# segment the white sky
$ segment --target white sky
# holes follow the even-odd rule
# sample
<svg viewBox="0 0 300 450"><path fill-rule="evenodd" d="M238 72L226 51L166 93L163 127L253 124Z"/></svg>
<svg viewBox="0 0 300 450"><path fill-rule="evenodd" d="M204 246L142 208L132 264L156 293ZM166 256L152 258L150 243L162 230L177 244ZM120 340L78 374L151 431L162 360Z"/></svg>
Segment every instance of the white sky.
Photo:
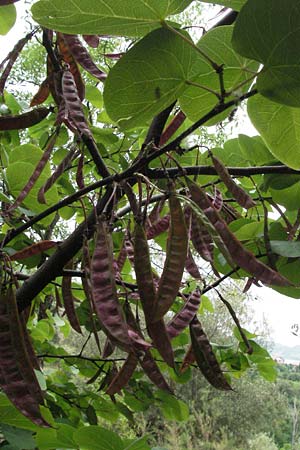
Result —
<svg viewBox="0 0 300 450"><path fill-rule="evenodd" d="M293 324L300 323L300 299L296 300L282 295L268 288L258 288L254 287L251 291L257 299L254 302L254 319L262 324L264 323L264 317L267 321L271 329L271 338L276 342L289 346L300 345L300 339L291 333L291 328ZM18 13L16 25L13 28L6 36L0 36L0 62L13 47L18 40L24 36L26 25L22 17L25 5L21 2L17 2L16 5ZM239 124L236 133L242 133L250 135L257 134L247 118ZM0 12L1 15L1 7Z"/></svg>

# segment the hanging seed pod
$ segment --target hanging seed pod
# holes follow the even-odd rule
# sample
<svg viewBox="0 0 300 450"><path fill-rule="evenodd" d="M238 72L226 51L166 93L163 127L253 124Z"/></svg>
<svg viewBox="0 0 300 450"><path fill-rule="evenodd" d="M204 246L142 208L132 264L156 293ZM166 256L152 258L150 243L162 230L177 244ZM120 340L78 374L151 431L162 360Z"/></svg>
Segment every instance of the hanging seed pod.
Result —
<svg viewBox="0 0 300 450"><path fill-rule="evenodd" d="M157 365L150 352L151 351L146 351L144 356L140 358L139 357L139 362L144 371L148 377L158 388L166 391L172 394L173 394L173 391L166 381L164 377L160 371L158 366Z"/></svg>
<svg viewBox="0 0 300 450"><path fill-rule="evenodd" d="M244 248L242 244L229 229L225 221L221 217L212 205L205 192L196 184L187 178L187 182L191 195L192 199L204 213L208 219L220 236L224 244L227 248L233 261L240 267L265 284L269 285L284 286L291 286L291 282L278 273L261 262L250 252Z"/></svg>
<svg viewBox="0 0 300 450"><path fill-rule="evenodd" d="M58 242L53 241L49 240L44 240L46 241L41 241L25 248L17 252L10 256L10 260L17 260L17 261L31 257L42 253L58 245Z"/></svg>
<svg viewBox="0 0 300 450"><path fill-rule="evenodd" d="M33 126L37 124L47 117L47 115L53 110L50 108L40 107L19 115L8 115L0 117L0 131L8 131L13 130L26 129Z"/></svg>
<svg viewBox="0 0 300 450"><path fill-rule="evenodd" d="M65 63L68 64L70 72L71 72L76 85L77 90L79 98L82 102L85 96L85 86L82 79L78 66L68 45L63 34L58 32L57 35L57 44L59 49L60 55Z"/></svg>
<svg viewBox="0 0 300 450"><path fill-rule="evenodd" d="M214 196L212 202L213 205L215 209L219 212L222 210L223 204L223 199L222 194L216 187L215 189Z"/></svg>
<svg viewBox="0 0 300 450"><path fill-rule="evenodd" d="M229 173L227 169L219 159L211 154L210 155L212 161L218 175L225 185L230 193L231 193L241 207L248 209L253 207L257 204L253 200L250 195L246 193L242 187L236 184Z"/></svg>
<svg viewBox="0 0 300 450"><path fill-rule="evenodd" d="M215 356L211 346L207 337L203 330L202 326L195 316L190 325L190 331L192 343L193 350L196 360L198 366L204 376L211 385L218 389L223 390L230 390L232 389L225 377Z"/></svg>
<svg viewBox="0 0 300 450"><path fill-rule="evenodd" d="M121 307L118 301L113 264L113 252L111 236L107 229L107 225L104 221L100 221L97 225L97 234L95 248L91 264L91 281L93 296L94 307L100 321L108 337L118 345L127 349L131 347L127 326L124 320Z"/></svg>
<svg viewBox="0 0 300 450"><path fill-rule="evenodd" d="M84 35L82 36L85 41L90 47L94 48L98 48L100 40L99 36L97 35Z"/></svg>
<svg viewBox="0 0 300 450"><path fill-rule="evenodd" d="M187 271L193 278L198 279L202 279L202 278L197 265L194 259L190 249L188 249L188 252L187 257L185 263L185 268Z"/></svg>
<svg viewBox="0 0 300 450"><path fill-rule="evenodd" d="M160 141L159 145L162 146L166 144L169 140L176 132L182 124L186 118L185 114L181 111L179 111L175 116L167 127L164 131L160 139Z"/></svg>
<svg viewBox="0 0 300 450"><path fill-rule="evenodd" d="M38 426L49 427L49 425L40 414L39 405L43 405L43 396L26 349L24 334L27 330L22 327L19 317L14 291L11 285L5 292L2 290L0 297L0 384L3 391L15 406L27 417Z"/></svg>
<svg viewBox="0 0 300 450"><path fill-rule="evenodd" d="M41 104L45 102L50 94L49 83L48 78L47 77L41 84L39 88L37 93L35 94L30 103L30 105L31 107L40 105Z"/></svg>
<svg viewBox="0 0 300 450"><path fill-rule="evenodd" d="M106 391L106 394L113 395L120 392L128 383L136 368L138 363L138 359L135 353L129 353L125 362L120 370L111 382Z"/></svg>
<svg viewBox="0 0 300 450"><path fill-rule="evenodd" d="M163 199L157 202L151 211L147 218L147 231L149 227L160 220L160 214L165 204L165 198L163 198Z"/></svg>
<svg viewBox="0 0 300 450"><path fill-rule="evenodd" d="M195 214L192 213L191 232L191 238L193 245L195 249L202 258L209 262L213 262L213 251L214 247L212 239L210 235L205 226L200 223Z"/></svg>
<svg viewBox="0 0 300 450"><path fill-rule="evenodd" d="M72 278L71 276L63 276L62 281L62 295L64 303L66 314L72 328L78 333L82 334L81 327L76 313L75 306L75 301L72 292L71 284ZM72 270L73 268L73 262L71 259L64 268Z"/></svg>
<svg viewBox="0 0 300 450"><path fill-rule="evenodd" d="M175 368L174 355L170 339L163 319L155 322L151 322L147 324L147 328L149 335L153 341L154 346L158 351L164 360L170 367Z"/></svg>
<svg viewBox="0 0 300 450"><path fill-rule="evenodd" d="M73 56L80 65L88 72L93 76L99 80L103 81L107 78L107 74L100 70L95 64L91 56L87 50L83 45L77 35L63 34L64 39L67 43L70 50Z"/></svg>
<svg viewBox="0 0 300 450"><path fill-rule="evenodd" d="M179 335L185 328L189 326L190 323L196 314L198 310L201 300L200 290L197 287L196 290L191 293L186 302L182 308L172 319L168 324L166 328L170 339L172 339Z"/></svg>
<svg viewBox="0 0 300 450"><path fill-rule="evenodd" d="M105 343L103 348L102 357L105 359L109 358L113 353L115 349L115 345L112 343L108 337L106 337Z"/></svg>
<svg viewBox="0 0 300 450"><path fill-rule="evenodd" d="M181 366L179 370L179 373L184 373L190 366L196 362L196 361L192 345L190 345L184 358L182 362Z"/></svg>
<svg viewBox="0 0 300 450"><path fill-rule="evenodd" d="M161 218L160 218L149 227L147 229L147 238L148 240L153 239L163 233L169 229L170 221L170 215L168 214Z"/></svg>
<svg viewBox="0 0 300 450"><path fill-rule="evenodd" d="M184 269L187 253L188 242L187 231L183 211L182 211L180 202L173 192L169 197L170 215L170 223L165 262L162 275L159 284L156 299L156 308L155 306L153 321L160 320L169 309L173 303L178 293Z"/></svg>
<svg viewBox="0 0 300 450"><path fill-rule="evenodd" d="M125 246L125 239L127 238L124 238L122 242L121 246L117 259L117 264L119 273L121 272L123 268L126 261L127 255L126 249Z"/></svg>

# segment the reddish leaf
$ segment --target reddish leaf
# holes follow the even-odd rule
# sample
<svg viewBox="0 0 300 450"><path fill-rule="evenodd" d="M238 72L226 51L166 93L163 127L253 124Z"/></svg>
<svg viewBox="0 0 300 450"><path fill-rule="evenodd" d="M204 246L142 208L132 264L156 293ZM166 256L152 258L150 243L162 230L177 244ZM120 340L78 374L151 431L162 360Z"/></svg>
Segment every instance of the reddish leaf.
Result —
<svg viewBox="0 0 300 450"><path fill-rule="evenodd" d="M90 47L94 48L98 48L100 40L99 36L97 35L82 35L83 38Z"/></svg>
<svg viewBox="0 0 300 450"><path fill-rule="evenodd" d="M188 327L191 321L194 317L198 310L201 301L200 290L197 288L189 297L186 302L182 308L167 325L167 332L171 339L175 338L177 336L187 327Z"/></svg>
<svg viewBox="0 0 300 450"><path fill-rule="evenodd" d="M213 386L218 389L225 390L230 390L232 389L225 377L215 356L211 346L207 337L200 323L195 316L190 325L190 331L193 349L197 364L202 373L209 383Z"/></svg>
<svg viewBox="0 0 300 450"><path fill-rule="evenodd" d="M47 115L51 112L51 108L40 107L27 112L20 115L12 115L0 116L0 131L24 129L28 128L35 125L40 122L47 117Z"/></svg>
<svg viewBox="0 0 300 450"><path fill-rule="evenodd" d="M240 267L248 272L263 283L268 285L287 286L291 286L291 283L284 277L255 258L253 254L243 247L242 243L236 239L235 235L231 232L226 223L212 205L205 192L196 184L187 178L187 182L191 195L192 199L203 211L222 239L230 254L233 261Z"/></svg>
<svg viewBox="0 0 300 450"><path fill-rule="evenodd" d="M115 279L115 275L113 267L113 253L111 236L107 229L106 223L99 221L97 228L97 235L95 247L91 265L91 278L94 306L101 324L106 333L112 342L121 345L127 349L131 347L127 326L123 317L121 307L118 301Z"/></svg>
<svg viewBox="0 0 300 450"><path fill-rule="evenodd" d="M8 211L9 212L13 210L19 206L24 200L27 196L33 187L43 170L47 163L49 159L56 141L57 135L55 134L50 140L41 158L37 164L30 178L14 202L11 206Z"/></svg>
<svg viewBox="0 0 300 450"><path fill-rule="evenodd" d="M68 45L71 52L73 56L82 67L92 75L101 81L103 81L106 79L107 75L103 72L96 66L86 48L82 44L79 38L75 35L63 34L64 38Z"/></svg>
<svg viewBox="0 0 300 450"><path fill-rule="evenodd" d="M49 240L44 240L27 247L15 253L11 256L10 257L11 260L20 260L31 257L38 254L45 252L45 251L58 245L58 242Z"/></svg>
<svg viewBox="0 0 300 450"><path fill-rule="evenodd" d="M78 333L82 334L80 324L76 313L75 306L75 300L73 296L71 287L72 277L70 276L63 276L62 281L62 293L66 314L70 323L71 327ZM67 269L73 269L73 262L69 261L65 267Z"/></svg>
<svg viewBox="0 0 300 450"><path fill-rule="evenodd" d="M45 79L41 84L38 91L34 96L31 101L30 104L31 107L40 105L41 104L45 101L46 101L50 93L49 84L48 79Z"/></svg>
<svg viewBox="0 0 300 450"><path fill-rule="evenodd" d="M255 206L257 204L253 200L250 195L246 193L242 187L236 184L229 173L227 169L220 160L211 154L210 155L217 173L229 191L233 196L239 204L241 206L247 209Z"/></svg>
<svg viewBox="0 0 300 450"><path fill-rule="evenodd" d="M120 370L111 382L106 391L106 394L111 395L113 395L120 392L122 388L126 386L128 383L135 370L138 363L138 359L134 353L129 353L125 362Z"/></svg>
<svg viewBox="0 0 300 450"><path fill-rule="evenodd" d="M0 384L2 389L14 405L27 417L38 426L49 427L49 424L42 418L39 408L39 404L43 404L43 396L26 349L26 345L24 339L24 332L28 332L21 325L19 316L14 292L12 287L10 286L5 293L1 291L0 312Z"/></svg>
<svg viewBox="0 0 300 450"><path fill-rule="evenodd" d="M156 303L153 317L153 321L160 320L169 309L173 303L177 295L180 286L187 254L188 239L184 216L180 202L172 192L169 198L170 216L170 224L166 254L166 258L161 278L159 284L155 303Z"/></svg>

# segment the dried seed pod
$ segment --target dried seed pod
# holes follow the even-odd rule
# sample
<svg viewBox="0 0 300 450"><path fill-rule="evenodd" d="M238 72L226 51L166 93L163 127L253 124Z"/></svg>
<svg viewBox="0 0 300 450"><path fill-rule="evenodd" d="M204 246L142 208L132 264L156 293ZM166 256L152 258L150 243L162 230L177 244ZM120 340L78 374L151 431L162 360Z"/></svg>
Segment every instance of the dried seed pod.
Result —
<svg viewBox="0 0 300 450"><path fill-rule="evenodd" d="M186 301L186 302L182 308L171 320L168 324L166 328L170 339L172 339L179 335L185 328L189 326L190 323L196 314L198 310L201 300L200 290L197 287L191 294Z"/></svg>
<svg viewBox="0 0 300 450"><path fill-rule="evenodd" d="M110 383L106 391L106 394L113 395L120 392L122 388L127 385L137 366L138 362L138 359L135 353L130 352L125 362L120 370Z"/></svg>
<svg viewBox="0 0 300 450"><path fill-rule="evenodd" d="M173 391L168 384L159 369L157 365L150 352L151 351L146 351L144 356L140 358L139 357L139 362L144 371L149 378L158 388L166 391L172 394L173 394Z"/></svg>
<svg viewBox="0 0 300 450"><path fill-rule="evenodd" d="M190 366L196 362L196 361L192 345L190 345L184 358L181 365L180 370L179 368L179 373L184 373Z"/></svg>
<svg viewBox="0 0 300 450"><path fill-rule="evenodd" d="M63 34L63 36L68 45L71 52L73 56L80 65L93 76L99 80L103 81L107 78L107 74L100 70L95 64L86 48L82 44L80 40L77 35Z"/></svg>
<svg viewBox="0 0 300 450"><path fill-rule="evenodd" d="M52 248L58 245L58 242L53 241L49 240L44 240L46 241L41 241L25 248L17 252L10 256L10 260L20 260L25 259L44 252L47 250Z"/></svg>
<svg viewBox="0 0 300 450"><path fill-rule="evenodd" d="M147 229L147 238L148 240L153 239L169 229L170 221L170 215L168 214L161 218L160 218L149 227Z"/></svg>
<svg viewBox="0 0 300 450"><path fill-rule="evenodd" d="M179 111L164 131L160 139L160 141L159 145L162 146L166 144L169 140L176 132L182 124L186 118L185 114L181 111Z"/></svg>
<svg viewBox="0 0 300 450"><path fill-rule="evenodd" d="M83 38L90 47L94 48L98 48L100 40L99 36L97 35L82 35Z"/></svg>
<svg viewBox="0 0 300 450"><path fill-rule="evenodd" d="M187 271L193 278L198 279L202 279L202 278L197 265L189 248L188 251L187 257L185 263L185 268Z"/></svg>
<svg viewBox="0 0 300 450"><path fill-rule="evenodd" d="M229 229L226 223L212 205L205 192L196 184L187 178L187 182L191 195L192 199L204 213L208 219L220 236L224 244L227 248L233 261L240 267L265 284L269 285L284 286L291 286L291 282L278 273L261 262L250 252L244 248L242 244Z"/></svg>
<svg viewBox="0 0 300 450"><path fill-rule="evenodd" d="M223 204L223 199L222 194L216 187L215 189L214 196L212 202L213 205L218 212L220 212L222 210Z"/></svg>
<svg viewBox="0 0 300 450"><path fill-rule="evenodd" d="M147 329L150 336L153 341L154 345L164 360L170 367L175 368L174 355L169 335L168 335L166 327L163 319L159 319L161 320L155 322L151 322L147 324Z"/></svg>
<svg viewBox="0 0 300 450"><path fill-rule="evenodd" d="M0 298L0 384L2 389L15 406L27 417L34 423L40 426L49 427L49 425L41 415L39 408L43 403L43 396L40 387L33 369L32 361L29 359L23 334L27 332L26 328L23 328L19 317L14 291L11 285L6 291L2 290Z"/></svg>
<svg viewBox="0 0 300 450"><path fill-rule="evenodd" d="M253 200L250 195L246 193L242 187L236 184L229 173L227 169L219 159L211 154L210 155L214 166L218 175L225 185L230 193L231 193L241 207L248 209L255 206L257 204Z"/></svg>
<svg viewBox="0 0 300 450"><path fill-rule="evenodd" d="M207 337L200 323L195 316L190 324L190 331L193 350L197 364L202 373L209 383L216 388L222 390L230 390L232 389L225 377L215 356L211 346Z"/></svg>
<svg viewBox="0 0 300 450"><path fill-rule="evenodd" d="M50 95L49 82L47 77L41 84L39 88L37 93L35 94L30 103L30 105L31 107L40 105L41 104L45 101L46 101L49 95Z"/></svg>
<svg viewBox="0 0 300 450"><path fill-rule="evenodd" d="M160 320L169 309L173 303L177 295L180 286L187 254L188 239L184 216L180 202L173 192L169 197L170 215L170 225L167 245L166 258L155 301L156 305L155 307L153 321Z"/></svg>
<svg viewBox="0 0 300 450"><path fill-rule="evenodd" d="M57 43L61 57L66 64L68 64L70 72L71 72L76 85L77 90L79 98L82 102L85 96L85 87L77 64L70 49L66 39L65 38L66 35L58 32L57 35Z"/></svg>
<svg viewBox="0 0 300 450"><path fill-rule="evenodd" d="M6 131L24 129L28 128L37 124L47 117L47 115L53 110L50 108L40 107L19 115L8 115L0 117L0 131Z"/></svg>
<svg viewBox="0 0 300 450"><path fill-rule="evenodd" d="M115 345L112 343L108 337L106 337L105 343L103 348L102 357L105 359L112 355L115 349Z"/></svg>
<svg viewBox="0 0 300 450"><path fill-rule="evenodd" d="M97 234L95 248L91 264L91 282L93 294L93 299L95 310L107 336L115 343L123 348L127 349L131 347L130 339L128 335L128 329L123 317L121 307L118 301L113 264L113 252L111 236L107 229L107 225L104 221L100 221L97 225Z"/></svg>
<svg viewBox="0 0 300 450"><path fill-rule="evenodd" d="M213 251L214 247L212 239L209 233L203 224L201 224L196 215L192 213L191 226L191 238L193 245L195 249L202 258L209 262L213 262Z"/></svg>
<svg viewBox="0 0 300 450"><path fill-rule="evenodd" d="M72 278L71 276L63 276L62 281L62 293L66 314L72 328L79 333L82 334L80 324L76 313L75 306L75 301L72 292L71 284ZM73 262L72 260L67 263L65 267L67 269L73 269Z"/></svg>

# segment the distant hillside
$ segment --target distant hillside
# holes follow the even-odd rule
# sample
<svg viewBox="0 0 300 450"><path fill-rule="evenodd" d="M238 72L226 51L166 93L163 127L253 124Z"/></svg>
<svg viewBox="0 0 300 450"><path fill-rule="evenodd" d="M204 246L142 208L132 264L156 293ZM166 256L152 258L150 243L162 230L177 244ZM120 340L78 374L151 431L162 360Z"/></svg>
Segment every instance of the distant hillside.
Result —
<svg viewBox="0 0 300 450"><path fill-rule="evenodd" d="M300 345L295 346L291 347L276 343L272 349L271 353L273 357L280 357L284 359L285 360L292 360L299 361L300 363Z"/></svg>

